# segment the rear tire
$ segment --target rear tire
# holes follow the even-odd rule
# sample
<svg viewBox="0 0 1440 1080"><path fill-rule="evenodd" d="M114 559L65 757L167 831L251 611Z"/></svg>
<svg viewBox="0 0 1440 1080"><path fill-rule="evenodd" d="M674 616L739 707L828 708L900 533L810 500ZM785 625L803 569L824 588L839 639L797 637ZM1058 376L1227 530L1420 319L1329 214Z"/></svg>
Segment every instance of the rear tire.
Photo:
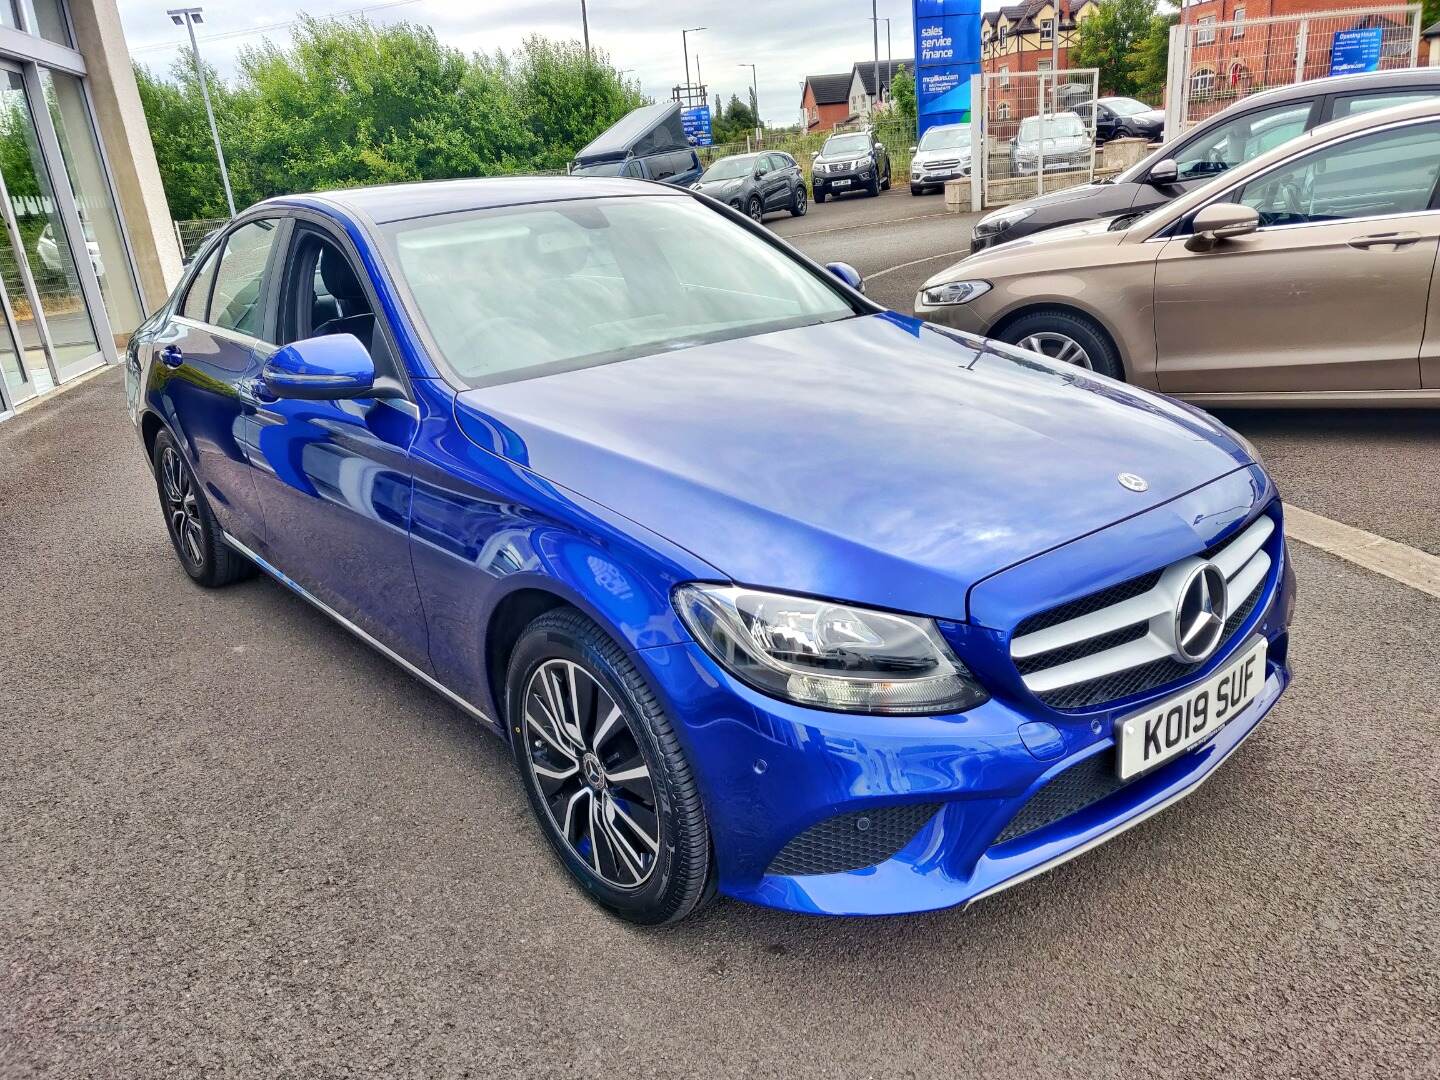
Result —
<svg viewBox="0 0 1440 1080"><path fill-rule="evenodd" d="M1125 380L1124 367L1120 357L1105 331L1094 321L1079 313L1057 308L1030 313L1008 325L996 336L999 340L1038 352L1050 359L1072 364L1121 381Z"/></svg>
<svg viewBox="0 0 1440 1080"><path fill-rule="evenodd" d="M671 925L703 907L715 893L709 827L694 775L663 708L626 652L588 618L571 608L559 608L537 618L523 632L510 659L506 681L506 709L512 752L533 810L554 851L574 879L595 902L621 918L640 925Z"/></svg>
<svg viewBox="0 0 1440 1080"><path fill-rule="evenodd" d="M892 186L892 178L891 169L887 161L884 175L881 184L881 190L890 190Z"/></svg>
<svg viewBox="0 0 1440 1080"><path fill-rule="evenodd" d="M792 195L792 204L790 210L791 215L795 217L802 217L808 212L808 197L805 185L799 184Z"/></svg>
<svg viewBox="0 0 1440 1080"><path fill-rule="evenodd" d="M168 533L179 562L192 580L207 588L218 588L253 575L256 569L255 565L225 543L222 532L197 478L169 432L163 430L157 435L153 449L153 459L157 488Z"/></svg>
<svg viewBox="0 0 1440 1080"><path fill-rule="evenodd" d="M763 204L758 196L752 195L747 203L746 214L754 221L758 223L763 222L764 213Z"/></svg>

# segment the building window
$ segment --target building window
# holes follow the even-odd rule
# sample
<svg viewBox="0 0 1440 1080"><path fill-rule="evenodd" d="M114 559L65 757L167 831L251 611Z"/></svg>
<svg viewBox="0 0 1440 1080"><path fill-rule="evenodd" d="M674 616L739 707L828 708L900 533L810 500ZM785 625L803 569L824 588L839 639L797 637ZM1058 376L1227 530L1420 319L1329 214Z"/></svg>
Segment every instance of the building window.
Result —
<svg viewBox="0 0 1440 1080"><path fill-rule="evenodd" d="M1040 40L1043 42L1051 41L1053 37L1054 25L1053 20L1049 19L1045 19L1040 21Z"/></svg>
<svg viewBox="0 0 1440 1080"><path fill-rule="evenodd" d="M997 105L997 119L1002 120L1008 120L1010 117L1010 106L1008 102L1002 101Z"/></svg>
<svg viewBox="0 0 1440 1080"><path fill-rule="evenodd" d="M1053 64L1052 60L1047 59L1037 61L1037 72L1046 73L1050 72L1052 70Z"/></svg>
<svg viewBox="0 0 1440 1080"><path fill-rule="evenodd" d="M1000 80L1000 84L1002 88L1008 88L1010 85L1010 70L1008 65L1003 65L999 68Z"/></svg>
<svg viewBox="0 0 1440 1080"><path fill-rule="evenodd" d="M1216 39L1216 17L1208 16L1198 20L1195 40L1196 44L1212 44Z"/></svg>
<svg viewBox="0 0 1440 1080"><path fill-rule="evenodd" d="M1216 79L1214 71L1203 68L1197 70L1192 74L1190 84L1192 95L1201 97L1213 94L1215 89Z"/></svg>
<svg viewBox="0 0 1440 1080"><path fill-rule="evenodd" d="M998 31L998 46L1002 51L1005 47L1007 36L1007 27L1001 26Z"/></svg>
<svg viewBox="0 0 1440 1080"><path fill-rule="evenodd" d="M1231 31L1231 35L1232 39L1237 39L1243 37L1245 28L1244 23L1246 14L1246 10L1244 6L1239 6L1234 9L1233 16L1233 25Z"/></svg>

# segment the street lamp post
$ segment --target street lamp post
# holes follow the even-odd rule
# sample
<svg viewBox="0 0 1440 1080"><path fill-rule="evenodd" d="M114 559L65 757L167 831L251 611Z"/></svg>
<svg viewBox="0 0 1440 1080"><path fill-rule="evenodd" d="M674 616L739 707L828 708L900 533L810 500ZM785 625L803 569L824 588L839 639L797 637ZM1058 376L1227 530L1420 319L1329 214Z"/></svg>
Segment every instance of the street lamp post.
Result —
<svg viewBox="0 0 1440 1080"><path fill-rule="evenodd" d="M736 66L751 68L752 74L752 101L756 123L756 139L760 140L760 131L763 126L758 105L758 79L756 65L752 63L741 63Z"/></svg>
<svg viewBox="0 0 1440 1080"><path fill-rule="evenodd" d="M893 65L893 53L891 41L891 19L887 17L883 17L878 20L886 23L887 29L887 63Z"/></svg>
<svg viewBox="0 0 1440 1080"><path fill-rule="evenodd" d="M876 5L877 0L872 0L872 22L874 57L874 64L873 73L875 86L871 112L872 118L876 112L881 94L881 90L878 57L878 13Z"/></svg>
<svg viewBox="0 0 1440 1080"><path fill-rule="evenodd" d="M588 16L586 0L581 0L582 28L586 56L588 60L591 55L590 41L588 31Z"/></svg>
<svg viewBox="0 0 1440 1080"><path fill-rule="evenodd" d="M707 27L701 27L689 28L682 30L682 49L684 53L685 61L685 69L686 79L685 83L686 91L686 104L690 105L690 69L688 55L688 33L693 32L699 32L707 29Z"/></svg>
<svg viewBox="0 0 1440 1080"><path fill-rule="evenodd" d="M236 209L217 125L208 91L208 83L198 47L194 26L203 22L203 11L199 6L190 8L170 9L167 13L175 25L187 27L192 48L192 52L206 112L215 148L228 209L231 217L235 217Z"/></svg>

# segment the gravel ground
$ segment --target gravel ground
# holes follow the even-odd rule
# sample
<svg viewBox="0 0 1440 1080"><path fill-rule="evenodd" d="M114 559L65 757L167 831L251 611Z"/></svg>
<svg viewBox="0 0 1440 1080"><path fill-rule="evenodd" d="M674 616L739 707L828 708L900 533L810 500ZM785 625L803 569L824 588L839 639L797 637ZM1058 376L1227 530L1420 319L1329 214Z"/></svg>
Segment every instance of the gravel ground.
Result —
<svg viewBox="0 0 1440 1080"><path fill-rule="evenodd" d="M804 919L726 902L673 931L643 932L608 919L570 886L543 844L502 747L451 707L267 579L209 593L189 583L172 557L114 371L0 427L0 915L0 1077L395 1076L851 1077L1440 1076L1437 920L1440 603L1318 552L1295 549L1302 598L1293 645L1297 685L1240 753L1192 798L1097 851L969 911L877 920Z"/></svg>

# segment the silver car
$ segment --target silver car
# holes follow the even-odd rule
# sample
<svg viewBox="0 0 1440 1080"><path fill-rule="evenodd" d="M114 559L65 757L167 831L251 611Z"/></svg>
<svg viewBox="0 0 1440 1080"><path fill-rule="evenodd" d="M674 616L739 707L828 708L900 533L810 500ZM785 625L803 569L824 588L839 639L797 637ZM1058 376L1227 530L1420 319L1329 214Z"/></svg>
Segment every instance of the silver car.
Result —
<svg viewBox="0 0 1440 1080"><path fill-rule="evenodd" d="M1010 157L1013 175L1033 175L1042 167L1046 172L1088 169L1093 146L1092 135L1084 120L1074 112L1058 112L1041 116L1028 116L1021 121L1017 135L1010 142Z"/></svg>
<svg viewBox="0 0 1440 1080"><path fill-rule="evenodd" d="M912 159L910 177L910 190L912 195L920 195L932 190L940 190L948 180L970 175L971 165L971 129L969 124L936 125L926 131L916 147L912 147Z"/></svg>

